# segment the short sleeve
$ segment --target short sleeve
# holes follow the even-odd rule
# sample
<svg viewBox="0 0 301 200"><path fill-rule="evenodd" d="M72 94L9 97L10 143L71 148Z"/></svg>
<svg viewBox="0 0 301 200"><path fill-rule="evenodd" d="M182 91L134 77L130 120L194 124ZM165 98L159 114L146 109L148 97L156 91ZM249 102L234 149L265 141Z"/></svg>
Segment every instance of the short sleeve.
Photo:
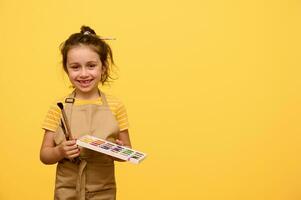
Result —
<svg viewBox="0 0 301 200"><path fill-rule="evenodd" d="M60 109L54 104L52 105L51 105L49 109L43 122L42 127L44 130L48 130L51 131L56 132L58 127L60 123L61 113Z"/></svg>
<svg viewBox="0 0 301 200"><path fill-rule="evenodd" d="M129 128L129 125L127 113L126 109L123 103L121 102L120 101L116 107L116 118L119 125L120 131L121 131L125 130Z"/></svg>

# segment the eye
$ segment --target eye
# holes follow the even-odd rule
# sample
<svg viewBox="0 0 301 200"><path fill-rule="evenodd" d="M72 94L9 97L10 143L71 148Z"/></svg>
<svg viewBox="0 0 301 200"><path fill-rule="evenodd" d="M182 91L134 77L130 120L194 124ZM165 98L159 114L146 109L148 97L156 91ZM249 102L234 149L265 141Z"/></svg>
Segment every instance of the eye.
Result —
<svg viewBox="0 0 301 200"><path fill-rule="evenodd" d="M79 70L80 67L77 65L73 65L69 67L70 69L74 71Z"/></svg>
<svg viewBox="0 0 301 200"><path fill-rule="evenodd" d="M89 64L88 67L90 69L94 69L96 66L96 64Z"/></svg>

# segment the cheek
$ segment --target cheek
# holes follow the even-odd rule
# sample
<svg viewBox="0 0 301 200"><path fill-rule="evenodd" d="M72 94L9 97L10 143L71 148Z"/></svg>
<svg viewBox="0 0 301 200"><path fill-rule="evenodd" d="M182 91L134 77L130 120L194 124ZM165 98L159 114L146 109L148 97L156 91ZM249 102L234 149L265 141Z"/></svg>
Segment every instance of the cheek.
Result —
<svg viewBox="0 0 301 200"><path fill-rule="evenodd" d="M69 73L67 74L69 79L72 80L76 78L76 74L74 73Z"/></svg>
<svg viewBox="0 0 301 200"><path fill-rule="evenodd" d="M97 72L95 75L96 78L99 79L100 79L102 74L100 73L102 72Z"/></svg>
<svg viewBox="0 0 301 200"><path fill-rule="evenodd" d="M98 69L94 71L93 74L95 77L98 77L102 75L102 70L100 69Z"/></svg>

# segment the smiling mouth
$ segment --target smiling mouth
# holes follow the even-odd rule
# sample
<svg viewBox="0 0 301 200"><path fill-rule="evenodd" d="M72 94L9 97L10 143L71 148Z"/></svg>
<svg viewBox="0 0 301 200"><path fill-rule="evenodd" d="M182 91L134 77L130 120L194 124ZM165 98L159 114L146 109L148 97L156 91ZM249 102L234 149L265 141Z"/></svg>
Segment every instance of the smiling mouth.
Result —
<svg viewBox="0 0 301 200"><path fill-rule="evenodd" d="M87 86L94 80L92 79L88 80L78 80L77 82L81 83L80 84L80 85L85 86Z"/></svg>

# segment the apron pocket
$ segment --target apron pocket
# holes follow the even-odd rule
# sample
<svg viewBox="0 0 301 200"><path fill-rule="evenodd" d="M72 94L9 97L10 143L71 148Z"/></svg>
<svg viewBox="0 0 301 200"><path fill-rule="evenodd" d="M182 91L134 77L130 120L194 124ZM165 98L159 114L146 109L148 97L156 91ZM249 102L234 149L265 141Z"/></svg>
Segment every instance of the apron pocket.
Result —
<svg viewBox="0 0 301 200"><path fill-rule="evenodd" d="M115 200L116 198L116 189L114 188L110 189L106 189L101 191L95 192L86 192L86 199L101 200Z"/></svg>
<svg viewBox="0 0 301 200"><path fill-rule="evenodd" d="M78 178L77 171L77 165L66 160L61 160L57 165L56 175L55 194L55 199L58 200L62 199L67 200L75 200L77 195L76 190L77 176Z"/></svg>
<svg viewBox="0 0 301 200"><path fill-rule="evenodd" d="M115 179L114 164L106 164L98 163L92 162L94 163L89 163L87 164L86 173L86 191L91 193L95 192L99 192L110 189L115 189L116 187Z"/></svg>

